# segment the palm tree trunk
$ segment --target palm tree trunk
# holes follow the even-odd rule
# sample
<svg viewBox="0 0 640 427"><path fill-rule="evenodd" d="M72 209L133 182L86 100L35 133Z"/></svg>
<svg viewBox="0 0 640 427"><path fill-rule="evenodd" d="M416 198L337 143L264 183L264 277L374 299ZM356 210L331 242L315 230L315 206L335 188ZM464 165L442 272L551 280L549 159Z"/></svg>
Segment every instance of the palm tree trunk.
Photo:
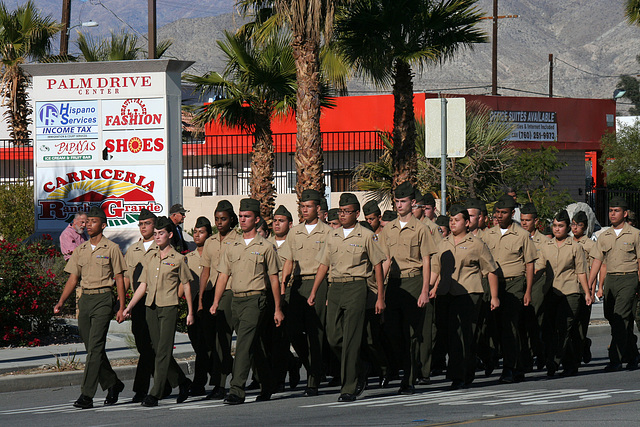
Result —
<svg viewBox="0 0 640 427"><path fill-rule="evenodd" d="M297 126L297 134L295 160L297 175L296 192L299 198L304 189L315 189L324 194L323 158L322 141L320 130L320 86L319 45L316 41L305 40L301 37L295 37L293 43L293 50L296 66L297 88L296 122Z"/></svg>
<svg viewBox="0 0 640 427"><path fill-rule="evenodd" d="M8 67L4 77L6 80L4 106L8 108L4 115L7 117L8 127L10 131L10 135L13 140L14 145L28 145L30 134L29 127L32 110L28 101L26 90L27 81L27 77L19 66Z"/></svg>
<svg viewBox="0 0 640 427"><path fill-rule="evenodd" d="M396 60L393 74L394 82L393 86L394 106L393 129L393 141L394 143L392 155L393 163L393 188L402 183L408 181L415 185L417 173L417 155L415 149L416 130L415 125L415 118L413 102L413 93L412 72L409 64L401 60Z"/></svg>
<svg viewBox="0 0 640 427"><path fill-rule="evenodd" d="M275 198L276 190L274 184L274 153L273 142L270 119L268 113L261 112L257 116L254 134L254 140L251 167L250 193L251 197L259 201L261 210L260 215L267 223L271 224L275 202Z"/></svg>

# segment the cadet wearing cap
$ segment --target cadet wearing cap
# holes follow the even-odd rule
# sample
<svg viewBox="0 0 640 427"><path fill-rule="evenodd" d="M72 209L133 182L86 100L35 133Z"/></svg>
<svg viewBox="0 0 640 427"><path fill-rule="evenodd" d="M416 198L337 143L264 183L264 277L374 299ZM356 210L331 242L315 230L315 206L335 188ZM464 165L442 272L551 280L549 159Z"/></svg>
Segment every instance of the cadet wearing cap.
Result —
<svg viewBox="0 0 640 427"><path fill-rule="evenodd" d="M289 277L293 272L293 281L290 294L289 309L291 320L288 324L290 328L290 338L293 346L304 365L307 372L307 386L304 392L306 396L316 396L323 373L323 355L324 327L326 315L326 299L328 284L326 279L321 282L316 293L316 306L310 307L307 302L313 288L315 275L318 270L320 263L315 258L324 246L327 234L331 231L331 227L318 219L320 202L325 199L320 192L312 189L307 189L302 192L300 200L300 208L304 223L293 227L287 236L287 240L279 253L286 261L283 268L282 277L283 287L289 282Z"/></svg>
<svg viewBox="0 0 640 427"><path fill-rule="evenodd" d="M482 201L478 199L474 198L470 198L466 200L465 205L469 214L469 223L468 232L472 234L477 237L482 238L484 230L480 228L480 223L482 215L482 209L486 210L486 204Z"/></svg>
<svg viewBox="0 0 640 427"><path fill-rule="evenodd" d="M328 211L327 222L327 223L331 228L335 229L340 227L340 225L338 215L338 208L333 208Z"/></svg>
<svg viewBox="0 0 640 427"><path fill-rule="evenodd" d="M327 200L321 194L320 205L320 209L318 214L320 221L324 222L325 224L327 221L328 211L328 207Z"/></svg>
<svg viewBox="0 0 640 427"><path fill-rule="evenodd" d="M327 297L327 340L341 361L341 393L338 400L343 402L354 401L364 388L366 373L358 371L360 352L365 314L367 286L366 279L375 273L378 290L378 296L376 304L376 313L381 313L385 307L382 269L381 264L385 257L375 241L373 233L363 228L357 221L360 211L360 205L355 194L343 193L339 200L341 228L331 231L326 238L326 242L316 259L319 263L318 269L308 301L309 305L317 304L316 297L317 292L330 269L331 283Z"/></svg>
<svg viewBox="0 0 640 427"><path fill-rule="evenodd" d="M379 235L382 229L380 222L381 218L381 211L376 201L374 200L369 200L363 207L363 212L365 219L371 226L375 234Z"/></svg>
<svg viewBox="0 0 640 427"><path fill-rule="evenodd" d="M214 389L207 395L206 399L223 400L226 394L226 388L227 376L231 374L233 363L231 348L233 332L232 325L231 304L233 295L231 284L233 279L229 278L226 290L222 293L215 318L211 315L210 309L214 299L214 288L218 275L218 266L221 256L228 247L241 238L239 233L235 229L238 223L238 219L230 202L226 200L220 200L214 212L214 217L217 233L211 236L205 243L200 260L201 266L198 313L205 324L204 329L208 331L206 335L208 345L212 358L212 382Z"/></svg>
<svg viewBox="0 0 640 427"><path fill-rule="evenodd" d="M498 296L498 280L495 273L497 267L486 244L480 239L467 232L469 217L467 209L460 205L453 205L450 209L450 226L452 234L444 238L438 245L438 251L432 258L431 283L436 289L437 295L436 304L438 316L436 317L438 332L447 337L447 346L449 357L447 376L452 382L452 388L457 389L469 384L475 379L476 350L475 345L475 333L483 292L482 277L487 275L491 291L491 310L496 309L500 303Z"/></svg>
<svg viewBox="0 0 640 427"><path fill-rule="evenodd" d="M396 219L397 217L397 212L390 210L386 210L383 214L380 221L381 227L383 228L390 222Z"/></svg>
<svg viewBox="0 0 640 427"><path fill-rule="evenodd" d="M269 400L275 389L274 381L267 357L258 340L267 322L274 321L278 327L283 319L280 304L279 261L273 245L257 233L256 225L260 219L260 204L256 199L245 198L240 201L239 222L244 238L236 240L221 254L215 292L215 298L210 311L215 315L229 278L233 277L232 289L233 293L232 308L233 325L237 335L236 342L236 351L230 390L223 403L234 405L243 403L245 399L245 386L252 364L260 381L261 391L257 401ZM273 294L275 308L273 319L266 318L267 290Z"/></svg>
<svg viewBox="0 0 640 427"><path fill-rule="evenodd" d="M172 229L173 236L171 242L171 244L177 252L182 253L188 249L186 241L184 239L182 232L181 224L183 224L187 212L190 212L184 208L182 204L175 204L170 207L169 213L169 218L173 224L173 231Z"/></svg>
<svg viewBox="0 0 640 427"><path fill-rule="evenodd" d="M435 222L437 218L435 212L435 208L436 204L434 196L429 192L428 192L421 196L421 199L417 201L422 207L423 212L423 216L418 219L424 223L436 239L437 244L442 237L441 231L438 226Z"/></svg>
<svg viewBox="0 0 640 427"><path fill-rule="evenodd" d="M54 313L59 314L63 304L75 290L78 280L82 289L82 295L78 303L78 326L87 354L80 396L73 405L84 410L93 407L93 399L99 382L103 390L108 389L105 405L112 405L116 403L120 392L124 389L124 385L119 379L111 367L105 351L106 338L110 321L113 315L113 303L112 286L115 279L119 303L119 309L115 317L120 324L124 319L125 293L123 275L126 267L123 256L118 246L102 235L107 223L106 215L100 208L94 207L88 212L87 232L90 238L74 251L65 268L65 272L70 274L58 303L54 306Z"/></svg>
<svg viewBox="0 0 640 427"><path fill-rule="evenodd" d="M490 229L483 238L499 267L498 273L499 281L499 295L501 303L500 317L502 326L501 337L501 346L503 357L503 371L499 382L510 383L524 379L524 369L521 353L519 326L523 307L530 304L534 272L534 262L536 258L536 250L527 232L518 225L513 222L512 217L516 204L514 199L508 195L504 195L496 202L495 213L498 225Z"/></svg>
<svg viewBox="0 0 640 427"><path fill-rule="evenodd" d="M430 301L429 285L430 273L430 257L436 250L436 243L428 229L412 215L412 208L415 203L415 189L408 181L399 185L394 192L396 206L399 217L385 226L379 238L380 243L387 258L383 265L383 270L388 279L386 298L388 308L385 317L385 331L395 356L391 362L397 364L391 368L397 368L398 364L404 369L404 375L399 392L405 394L414 393L414 386L422 374L419 348L426 336L428 343L424 344L431 348L431 323L425 331L425 307ZM425 366L424 370L431 369Z"/></svg>
<svg viewBox="0 0 640 427"><path fill-rule="evenodd" d="M134 336L136 347L139 355L133 387L134 395L132 402L140 404L149 391L150 379L153 373L155 356L153 349L146 319L146 309L144 304L139 304L132 309L131 316L131 330ZM124 278L126 290L131 288L134 293L140 285L140 275L144 266L146 257L158 250L153 238L156 215L144 208L140 211L138 222L140 232L142 238L128 249L124 257L127 268Z"/></svg>
<svg viewBox="0 0 640 427"><path fill-rule="evenodd" d="M608 372L621 370L623 361L627 361L627 369L633 370L638 368L638 351L633 330L633 316L634 300L638 285L638 271L640 267L640 231L626 223L628 205L624 199L617 197L609 201L609 219L612 226L599 236L593 255L595 257L591 270L589 281L589 286L592 290L602 263L606 265L606 276L598 291L598 297L604 296L604 314L611 327L611 343L609 353L610 362L604 369Z"/></svg>

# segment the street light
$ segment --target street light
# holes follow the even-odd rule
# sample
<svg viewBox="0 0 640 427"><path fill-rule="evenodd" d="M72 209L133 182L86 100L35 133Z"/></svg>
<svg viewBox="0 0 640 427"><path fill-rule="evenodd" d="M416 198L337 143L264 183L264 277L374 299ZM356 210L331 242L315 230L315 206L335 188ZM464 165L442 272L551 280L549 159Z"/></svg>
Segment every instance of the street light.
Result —
<svg viewBox="0 0 640 427"><path fill-rule="evenodd" d="M92 20L80 23L67 28L61 35L61 39L60 56L66 56L68 53L68 49L69 37L71 29L78 27L85 27L90 28L99 26L99 23Z"/></svg>

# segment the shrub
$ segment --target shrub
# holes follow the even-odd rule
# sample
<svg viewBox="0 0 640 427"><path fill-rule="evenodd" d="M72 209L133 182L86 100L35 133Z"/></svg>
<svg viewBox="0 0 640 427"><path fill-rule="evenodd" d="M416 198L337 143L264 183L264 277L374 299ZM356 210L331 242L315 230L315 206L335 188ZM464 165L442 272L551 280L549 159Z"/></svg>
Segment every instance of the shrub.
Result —
<svg viewBox="0 0 640 427"><path fill-rule="evenodd" d="M27 239L34 231L34 193L33 186L28 179L22 179L19 183L0 186L0 219L0 236L10 241Z"/></svg>

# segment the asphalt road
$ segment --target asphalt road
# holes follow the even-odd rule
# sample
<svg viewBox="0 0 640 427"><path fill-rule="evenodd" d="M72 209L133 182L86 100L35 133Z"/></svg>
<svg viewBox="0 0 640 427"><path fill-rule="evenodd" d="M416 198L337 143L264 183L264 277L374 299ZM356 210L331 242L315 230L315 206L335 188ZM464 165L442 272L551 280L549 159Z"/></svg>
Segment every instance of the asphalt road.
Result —
<svg viewBox="0 0 640 427"><path fill-rule="evenodd" d="M606 350L609 338L606 334L593 337L594 360L575 377L547 379L544 371L528 374L527 381L518 384L504 385L497 383L498 371L486 379L482 373L470 389L448 391L449 382L442 377L436 377L429 386L418 387L419 392L412 396L400 396L396 394L398 383L394 382L391 388L379 389L374 379L358 401L351 403L337 403L338 389L324 387L318 397L301 397L302 389L276 394L270 402L254 402L256 392L249 393L245 404L231 407L199 398L191 398L181 405L175 404L175 395L161 401L157 408L144 408L137 404L128 403L133 395L129 380L118 404L111 407L102 407L102 401L107 393L99 391L94 400L96 407L89 410L78 410L71 406L80 393L78 386L5 393L0 393L0 425L84 426L121 425L157 426L210 425L416 425L453 425L460 424L516 426L520 425L551 424L583 426L607 423L607 427L637 425L640 418L640 370L631 372L604 373Z"/></svg>

